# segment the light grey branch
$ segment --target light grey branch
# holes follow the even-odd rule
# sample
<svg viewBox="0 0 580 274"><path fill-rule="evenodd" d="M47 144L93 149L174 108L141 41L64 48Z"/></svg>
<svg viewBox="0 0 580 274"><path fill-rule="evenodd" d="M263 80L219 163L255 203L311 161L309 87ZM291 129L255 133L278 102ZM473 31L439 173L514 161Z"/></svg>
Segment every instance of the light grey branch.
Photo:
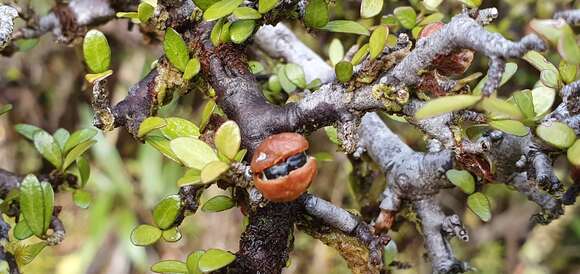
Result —
<svg viewBox="0 0 580 274"><path fill-rule="evenodd" d="M13 22L14 18L18 17L18 13L16 9L12 7L5 5L0 5L0 50L5 49L3 48L10 42L12 38L12 34L14 30L14 24Z"/></svg>
<svg viewBox="0 0 580 274"><path fill-rule="evenodd" d="M351 214L347 211L341 208L337 207L331 203L325 200L310 194L305 194L302 200L305 209L308 214L322 220L327 224L344 232L348 234L352 233L360 222Z"/></svg>
<svg viewBox="0 0 580 274"><path fill-rule="evenodd" d="M576 25L580 24L580 9L575 9L577 10L570 10L557 12L554 14L554 18L557 19L564 19L567 23L571 24Z"/></svg>

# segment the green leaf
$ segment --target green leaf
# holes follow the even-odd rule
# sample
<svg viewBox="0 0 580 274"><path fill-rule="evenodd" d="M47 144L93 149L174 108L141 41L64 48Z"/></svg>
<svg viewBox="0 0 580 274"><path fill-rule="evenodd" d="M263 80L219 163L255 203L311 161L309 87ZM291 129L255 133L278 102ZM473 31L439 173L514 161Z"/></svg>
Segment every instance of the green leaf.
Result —
<svg viewBox="0 0 580 274"><path fill-rule="evenodd" d="M408 29L412 29L415 25L417 16L415 11L412 7L406 6L402 7L397 7L393 12L395 16L403 27Z"/></svg>
<svg viewBox="0 0 580 274"><path fill-rule="evenodd" d="M146 224L142 224L137 227L132 231L131 236L131 241L134 245L139 246L147 246L152 244L159 240L163 232L159 228Z"/></svg>
<svg viewBox="0 0 580 274"><path fill-rule="evenodd" d="M383 262L385 266L387 266L391 264L394 260L396 256L398 253L398 249L396 244L394 240L390 240L386 246L384 247L383 256Z"/></svg>
<svg viewBox="0 0 580 274"><path fill-rule="evenodd" d="M361 6L360 9L360 14L362 18L369 18L374 16L378 14L382 11L383 5L383 0L362 0Z"/></svg>
<svg viewBox="0 0 580 274"><path fill-rule="evenodd" d="M235 255L227 251L222 250L218 249L208 249L201 257L198 263L199 269L203 272L209 272L217 270L229 264L235 260Z"/></svg>
<svg viewBox="0 0 580 274"><path fill-rule="evenodd" d="M305 79L305 75L303 70L301 66L297 65L298 64L289 63L284 66L284 72L288 80L292 82L295 85L301 88L305 88L307 84Z"/></svg>
<svg viewBox="0 0 580 274"><path fill-rule="evenodd" d="M179 33L178 33L171 27L166 30L163 43L164 51L166 56L171 63L178 69L183 72L185 69L189 60L189 53L188 48L185 42Z"/></svg>
<svg viewBox="0 0 580 274"><path fill-rule="evenodd" d="M30 245L26 246L22 251L23 256L20 258L21 260L22 265L26 265L33 261L38 255L48 244L49 243L42 241L44 242L40 242Z"/></svg>
<svg viewBox="0 0 580 274"><path fill-rule="evenodd" d="M20 220L14 227L13 234L16 239L20 240L24 240L29 238L34 234L27 224L23 217L21 216Z"/></svg>
<svg viewBox="0 0 580 274"><path fill-rule="evenodd" d="M466 95L457 95L453 96L448 96L436 98L429 101L420 109L419 109L415 115L416 120L420 120L440 115L446 113L461 110L472 106L482 99L480 96Z"/></svg>
<svg viewBox="0 0 580 274"><path fill-rule="evenodd" d="M187 81L191 79L199 73L201 67L200 64L199 60L197 58L193 58L189 60L184 71L183 78L183 79Z"/></svg>
<svg viewBox="0 0 580 274"><path fill-rule="evenodd" d="M235 203L231 197L224 195L217 195L206 201L202 207L202 211L205 212L220 212L231 208L235 206Z"/></svg>
<svg viewBox="0 0 580 274"><path fill-rule="evenodd" d="M235 122L230 120L222 124L215 133L214 142L216 146L217 150L229 159L233 159L238 151L240 147L241 141L241 137L240 130L238 126Z"/></svg>
<svg viewBox="0 0 580 274"><path fill-rule="evenodd" d="M278 0L259 0L258 3L258 11L262 14L264 14L271 10L278 4Z"/></svg>
<svg viewBox="0 0 580 274"><path fill-rule="evenodd" d="M176 242L180 240L182 238L182 234L181 233L177 227L174 227L163 231L162 233L162 237L165 241L170 242Z"/></svg>
<svg viewBox="0 0 580 274"><path fill-rule="evenodd" d="M280 84L285 92L289 94L297 89L296 85L291 82L288 78L285 71L285 66L279 66L277 70L277 74Z"/></svg>
<svg viewBox="0 0 580 274"><path fill-rule="evenodd" d="M423 6L429 10L433 11L437 10L437 9L439 6L443 1L444 0L423 0Z"/></svg>
<svg viewBox="0 0 580 274"><path fill-rule="evenodd" d="M540 72L540 79L542 83L546 86L551 88L558 89L559 87L559 72L557 71L555 72L551 70L545 70Z"/></svg>
<svg viewBox="0 0 580 274"><path fill-rule="evenodd" d="M90 166L87 159L86 158L81 156L76 160L76 164L79 171L79 175L81 183L81 188L84 188L90 176Z"/></svg>
<svg viewBox="0 0 580 274"><path fill-rule="evenodd" d="M521 120L523 119L523 115L518 107L503 100L497 98L491 97L486 97L478 104L482 109L489 113L490 117L494 119L506 119Z"/></svg>
<svg viewBox="0 0 580 274"><path fill-rule="evenodd" d="M514 120L497 120L495 121L490 121L489 124L492 128L502 131L506 133L521 137L525 136L529 134L529 128L526 127L522 122Z"/></svg>
<svg viewBox="0 0 580 274"><path fill-rule="evenodd" d="M200 131L202 131L205 127L209 121L216 108L216 104L214 100L209 100L204 107L203 111L202 112L202 117L200 123Z"/></svg>
<svg viewBox="0 0 580 274"><path fill-rule="evenodd" d="M202 273L198 266L200 260L202 256L205 252L201 250L200 250L192 252L187 258L186 263L186 264L189 271L189 274L202 274Z"/></svg>
<svg viewBox="0 0 580 274"><path fill-rule="evenodd" d="M468 171L462 170L451 169L446 172L446 175L450 182L461 189L461 190L467 194L470 194L474 192L475 188L475 181L473 177Z"/></svg>
<svg viewBox="0 0 580 274"><path fill-rule="evenodd" d="M323 0L310 0L306 6L304 17L304 24L309 27L317 28L321 28L325 26L329 21L329 14L328 7L327 3Z"/></svg>
<svg viewBox="0 0 580 274"><path fill-rule="evenodd" d="M251 72L255 75L260 73L264 71L265 70L263 65L258 61L249 61L248 63L248 67L249 67Z"/></svg>
<svg viewBox="0 0 580 274"><path fill-rule="evenodd" d="M67 129L59 128L53 133L53 137L61 149L63 149L65 144L67 140L70 136L70 134Z"/></svg>
<svg viewBox="0 0 580 274"><path fill-rule="evenodd" d="M498 88L505 84L516 72L518 68L517 64L513 63L507 63L505 67L505 69L499 84ZM486 82L487 82L488 76L486 75L485 77L481 79L479 83L477 84L472 93L474 95L481 95L481 92Z"/></svg>
<svg viewBox="0 0 580 274"><path fill-rule="evenodd" d="M329 140L333 143L338 145L340 143L337 136L337 130L335 127L331 126L327 126L325 127L324 128L325 132Z"/></svg>
<svg viewBox="0 0 580 274"><path fill-rule="evenodd" d="M108 70L100 73L90 74L86 74L85 77L86 81L92 84L97 81L102 80L108 77L113 74L113 72L112 70Z"/></svg>
<svg viewBox="0 0 580 274"><path fill-rule="evenodd" d="M512 94L513 99L516 104L520 110L523 114L525 118L531 118L535 117L535 114L533 102L533 98L531 92L529 92L517 91Z"/></svg>
<svg viewBox="0 0 580 274"><path fill-rule="evenodd" d="M80 144L75 147L66 155L63 166L62 165L62 170L65 170L75 161L93 145L98 141L92 140Z"/></svg>
<svg viewBox="0 0 580 274"><path fill-rule="evenodd" d="M19 52L27 52L35 47L39 43L39 39L37 38L34 38L30 39L20 39L12 42L17 46Z"/></svg>
<svg viewBox="0 0 580 274"><path fill-rule="evenodd" d="M213 4L204 12L203 17L205 21L211 21L219 19L228 15L232 13L236 8L242 4L243 0L222 0Z"/></svg>
<svg viewBox="0 0 580 274"><path fill-rule="evenodd" d="M532 30L533 30L554 44L558 42L558 41L565 29L569 27L564 20L545 20L533 19L529 24Z"/></svg>
<svg viewBox="0 0 580 274"><path fill-rule="evenodd" d="M567 84L571 83L572 82L576 79L577 69L577 65L570 64L563 60L562 59L559 65L559 70L561 79Z"/></svg>
<svg viewBox="0 0 580 274"><path fill-rule="evenodd" d="M139 4L138 9L138 14L139 20L143 23L147 23L149 20L154 14L154 10L155 8L151 5L147 3L143 2Z"/></svg>
<svg viewBox="0 0 580 274"><path fill-rule="evenodd" d="M556 91L551 88L543 86L535 88L531 91L534 106L534 110L537 116L543 115L549 112L555 100L556 95Z"/></svg>
<svg viewBox="0 0 580 274"><path fill-rule="evenodd" d="M351 80L353 73L353 66L350 62L346 61L341 61L335 65L335 71L336 77L340 82L345 83Z"/></svg>
<svg viewBox="0 0 580 274"><path fill-rule="evenodd" d="M320 152L313 155L315 159L319 162L330 162L334 161L334 156L331 154L327 152Z"/></svg>
<svg viewBox="0 0 580 274"><path fill-rule="evenodd" d="M232 24L229 30L230 36L231 41L237 44L240 44L244 42L250 37L254 30L255 26L255 21L253 20L238 20Z"/></svg>
<svg viewBox="0 0 580 274"><path fill-rule="evenodd" d="M580 139L577 139L574 144L570 147L568 148L567 153L567 157L570 163L578 167L580 166Z"/></svg>
<svg viewBox="0 0 580 274"><path fill-rule="evenodd" d="M155 8L157 7L157 0L142 0L140 1L148 4Z"/></svg>
<svg viewBox="0 0 580 274"><path fill-rule="evenodd" d="M107 71L110 65L111 55L111 51L105 35L101 32L97 30L91 30L86 33L84 38L83 45L83 54L85 61L91 72L95 73L99 73Z"/></svg>
<svg viewBox="0 0 580 274"><path fill-rule="evenodd" d="M186 171L186 172L182 177L178 179L177 184L178 188L179 187L187 185L197 184L201 182L201 171L196 169L190 169Z"/></svg>
<svg viewBox="0 0 580 274"><path fill-rule="evenodd" d="M90 193L86 191L78 189L73 192L73 202L79 207L85 209L87 209L90 205L92 201L92 197Z"/></svg>
<svg viewBox="0 0 580 274"><path fill-rule="evenodd" d="M214 25L210 34L210 39L213 45L216 46L220 45L222 41L223 40L221 36L224 25L225 18L220 18ZM229 39L229 28L226 32Z"/></svg>
<svg viewBox="0 0 580 274"><path fill-rule="evenodd" d="M426 25L438 22L442 22L441 21L444 17L445 16L441 13L437 12L430 15L421 20L418 25L422 26L426 26Z"/></svg>
<svg viewBox="0 0 580 274"><path fill-rule="evenodd" d="M354 54L352 59L351 62L353 66L355 66L361 63L369 52L369 44L367 43L363 45L362 45L358 51Z"/></svg>
<svg viewBox="0 0 580 274"><path fill-rule="evenodd" d="M324 27L320 28L322 29L333 32L346 33L356 34L368 36L369 32L367 28L358 23L354 21L344 20L335 20L328 22Z"/></svg>
<svg viewBox="0 0 580 274"><path fill-rule="evenodd" d="M153 210L153 216L155 223L159 228L163 230L167 229L171 227L175 221L181 210L181 200L179 195L175 194L176 195L170 195L161 200L155 207Z"/></svg>
<svg viewBox="0 0 580 274"><path fill-rule="evenodd" d="M333 66L337 64L339 62L344 58L344 48L342 44L339 39L334 38L331 42L329 48L328 55L329 53L329 58Z"/></svg>
<svg viewBox="0 0 580 274"><path fill-rule="evenodd" d="M536 134L543 140L549 144L557 148L565 149L573 145L576 139L575 131L567 125L563 123L559 122L551 122L545 122L539 125L536 129Z"/></svg>
<svg viewBox="0 0 580 274"><path fill-rule="evenodd" d="M193 123L185 119L177 117L170 117L165 119L167 124L166 126L161 129L162 134L169 139L174 139L180 137L193 137L197 138L200 134L198 127Z"/></svg>
<svg viewBox="0 0 580 274"><path fill-rule="evenodd" d="M170 141L163 137L159 136L148 136L144 141L152 146L164 155L170 159L176 162L181 164L182 163L176 155L171 149L170 145Z"/></svg>
<svg viewBox="0 0 580 274"><path fill-rule="evenodd" d="M218 1L219 0L193 0L194 4L195 2L196 7L200 8L200 9L205 11L206 10L212 5Z"/></svg>
<svg viewBox="0 0 580 274"><path fill-rule="evenodd" d="M49 161L52 165L58 169L60 169L63 163L62 152L59 146L51 135L44 131L38 131L34 136L34 144L36 148L45 159Z"/></svg>
<svg viewBox="0 0 580 274"><path fill-rule="evenodd" d="M378 26L372 33L370 37L369 44L370 57L373 59L377 58L383 51L385 46L389 30L387 26Z"/></svg>
<svg viewBox="0 0 580 274"><path fill-rule="evenodd" d="M183 262L175 260L164 260L158 262L151 267L151 271L158 273L188 273L187 265Z"/></svg>
<svg viewBox="0 0 580 274"><path fill-rule="evenodd" d="M238 19L240 20L243 19L257 19L261 18L262 15L256 10L248 7L238 7L233 11L233 15Z"/></svg>
<svg viewBox="0 0 580 274"><path fill-rule="evenodd" d="M219 160L216 154L211 147L202 141L194 138L183 137L179 137L171 141L170 144L171 149L175 154L187 167L201 170L205 165L213 161L217 161Z"/></svg>
<svg viewBox="0 0 580 274"><path fill-rule="evenodd" d="M138 12L117 12L116 15L117 18L122 18L133 19L133 22L140 23L139 16ZM137 20L139 21L136 21Z"/></svg>
<svg viewBox="0 0 580 274"><path fill-rule="evenodd" d="M138 137L142 137L146 135L152 131L163 127L167 125L167 124L164 118L152 116L145 119L140 125L138 132Z"/></svg>
<svg viewBox="0 0 580 274"><path fill-rule="evenodd" d="M575 35L571 29L567 28L562 34L559 39L558 44L558 51L564 60L569 63L576 65L580 64L580 48L577 43Z"/></svg>
<svg viewBox="0 0 580 274"><path fill-rule="evenodd" d="M69 151L81 143L87 142L91 139L97 134L97 130L90 128L86 128L88 129L82 129L74 132L68 139L64 146L63 150L64 154L68 154Z"/></svg>
<svg viewBox="0 0 580 274"><path fill-rule="evenodd" d="M35 236L41 237L47 230L52 216L52 212L54 204L54 194L50 185L46 182L40 183L34 175L29 175L24 178L20 187L20 192L19 201L20 209L26 223Z"/></svg>
<svg viewBox="0 0 580 274"><path fill-rule="evenodd" d="M37 132L42 131L44 131L40 128L32 125L26 124L18 124L14 126L16 131L17 132L29 140L32 141L34 140L34 136Z"/></svg>
<svg viewBox="0 0 580 274"><path fill-rule="evenodd" d="M485 222L489 221L491 218L491 208L490 203L486 195L480 192L472 193L468 198L467 203L470 210L474 213L482 220Z"/></svg>
<svg viewBox="0 0 580 274"><path fill-rule="evenodd" d="M0 106L0 116L8 112L13 108L11 104L5 104L7 105Z"/></svg>
<svg viewBox="0 0 580 274"><path fill-rule="evenodd" d="M542 55L539 52L535 51L528 51L522 58L532 65L533 66L539 71L547 70L551 70L557 73L557 68L551 63Z"/></svg>
<svg viewBox="0 0 580 274"><path fill-rule="evenodd" d="M214 161L209 163L201 170L201 172L200 177L203 184L211 183L211 182L215 181L218 177L229 169L229 165L223 162L219 161Z"/></svg>
<svg viewBox="0 0 580 274"><path fill-rule="evenodd" d="M473 8L477 8L481 5L482 1L483 0L458 0L461 2L468 6L468 7Z"/></svg>

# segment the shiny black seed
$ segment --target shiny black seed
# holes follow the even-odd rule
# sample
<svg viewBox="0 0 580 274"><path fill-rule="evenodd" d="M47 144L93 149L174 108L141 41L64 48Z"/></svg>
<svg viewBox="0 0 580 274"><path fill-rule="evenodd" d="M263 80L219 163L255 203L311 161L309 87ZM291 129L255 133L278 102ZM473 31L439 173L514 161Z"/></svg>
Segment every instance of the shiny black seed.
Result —
<svg viewBox="0 0 580 274"><path fill-rule="evenodd" d="M286 163L282 163L271 167L265 170L264 173L267 179L273 179L284 176L288 175L289 171L288 166Z"/></svg>
<svg viewBox="0 0 580 274"><path fill-rule="evenodd" d="M307 162L307 158L305 154L303 153L297 155L289 157L286 161L289 167L290 172L291 171L303 166Z"/></svg>

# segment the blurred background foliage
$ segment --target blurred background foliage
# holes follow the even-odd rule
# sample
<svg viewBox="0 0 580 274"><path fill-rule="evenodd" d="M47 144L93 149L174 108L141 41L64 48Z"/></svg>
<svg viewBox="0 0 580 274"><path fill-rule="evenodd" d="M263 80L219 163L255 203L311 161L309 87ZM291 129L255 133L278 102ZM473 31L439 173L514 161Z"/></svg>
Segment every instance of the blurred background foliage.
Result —
<svg viewBox="0 0 580 274"><path fill-rule="evenodd" d="M215 248L236 251L244 217L237 208L217 213L199 212L185 221L181 227L183 239L176 243L160 242L147 248L133 246L129 239L131 230L140 223L152 223L151 209L163 196L177 192L176 181L185 170L164 157L150 146L136 142L122 129L104 134L100 133L90 154L92 173L87 189L93 194L93 201L88 210L75 208L69 195L57 195L57 204L65 208L61 214L67 233L64 242L57 247L44 249L37 259L23 269L23 273L51 273L62 274L91 273L149 273L149 266L160 259L184 259L193 250ZM47 167L32 145L14 131L14 125L20 123L33 124L51 132L61 127L70 131L91 126L92 115L87 104L89 88L83 78L85 72L80 45L67 47L56 44L50 36L44 36L38 41L27 41L33 48L16 54L10 58L0 58L0 104L11 103L15 109L0 118L0 167L21 174L41 171ZM471 235L470 243L452 242L460 258L469 261L482 273L580 273L580 210L578 206L567 207L565 216L547 226L532 226L528 218L539 209L524 197L502 185L488 185L484 191L491 199L494 218L486 224L466 208L466 195L458 190L445 191L438 196L442 204L462 216ZM160 43L147 43L135 26L129 26L127 20L116 20L98 28L107 35L113 54L112 69L116 72L110 79L116 102L124 97L129 87L147 72L152 61L162 54ZM321 130L309 136L312 154L323 152L333 156L320 164L319 174L310 191L340 206L357 210L349 185L350 163ZM580 8L580 1L562 0L512 0L483 1L482 7L498 7L500 17L487 28L511 39L518 39L528 32L527 23L533 18L550 18L556 10ZM298 231L290 264L284 273L350 273L338 252ZM398 248L392 273L430 273L430 265L424 254L422 239L412 222L401 222L392 236ZM199 92L176 98L161 110L160 116L177 116L199 123L203 106L206 101ZM307 45L326 58L329 44L333 38L339 38L347 49L357 41L354 35L319 32L309 34L299 22L287 22ZM499 91L503 95L533 86L539 76L536 70L524 61L516 61L519 68L516 75ZM389 124L412 148L423 149L423 140L418 131L404 123L390 120ZM358 19L360 1L337 1L331 11L331 18ZM461 1L445 0L440 8L445 21L461 10ZM384 14L389 14L396 6L419 5L419 0L407 1L385 0ZM32 0L32 6L41 14L46 13L54 3L49 0ZM567 184L571 183L562 158L558 163L558 175ZM476 58L476 62L467 73L486 70L486 58ZM204 193L203 201L220 192L218 188L213 187ZM553 51L547 57L555 64L559 63L558 54ZM371 18L358 21L372 26Z"/></svg>

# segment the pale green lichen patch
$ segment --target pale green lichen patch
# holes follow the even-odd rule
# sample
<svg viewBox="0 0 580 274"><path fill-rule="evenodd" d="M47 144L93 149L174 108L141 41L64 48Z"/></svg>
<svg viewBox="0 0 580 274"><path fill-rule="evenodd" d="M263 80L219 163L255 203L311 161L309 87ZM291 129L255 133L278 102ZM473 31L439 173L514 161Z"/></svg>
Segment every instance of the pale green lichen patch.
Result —
<svg viewBox="0 0 580 274"><path fill-rule="evenodd" d="M409 100L409 93L406 88L396 89L388 85L382 84L378 84L373 86L372 91L372 96L376 99L381 101L385 107L386 111L401 111L403 105L407 104Z"/></svg>

